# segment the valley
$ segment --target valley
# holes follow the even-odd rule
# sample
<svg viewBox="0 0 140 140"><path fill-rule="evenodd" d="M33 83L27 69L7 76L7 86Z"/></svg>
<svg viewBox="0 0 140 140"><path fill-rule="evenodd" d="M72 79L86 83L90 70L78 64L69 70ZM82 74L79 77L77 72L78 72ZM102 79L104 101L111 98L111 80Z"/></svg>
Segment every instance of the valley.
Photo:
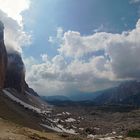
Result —
<svg viewBox="0 0 140 140"><path fill-rule="evenodd" d="M0 140L140 140L140 74L139 76L140 66L139 59L134 55L139 56L139 44L136 45L136 39L137 35L140 30L140 18L138 21L135 28L133 30L123 31L117 34L97 31L90 35L87 36L78 31L74 31L69 27L67 32L61 26L57 27L57 36L55 37L45 33L45 38L43 37L41 31L36 38L32 38L35 34L31 30L31 41L38 38L42 38L41 42L34 42L32 51L27 53L28 47L24 50L24 46L32 45L24 43L29 39L30 43L30 35L26 38L26 32L23 31L24 27L22 16L22 12L16 15L22 19L22 20L20 25L15 18L10 26L11 17L7 14L0 11L0 21L0 104ZM48 53L47 46L44 50L42 47L46 46L44 40L46 40L46 34L49 47L52 42L59 47L54 51L51 46ZM37 31L44 27L39 20L38 26L36 29ZM14 37L14 41L7 42L11 36ZM123 56L127 52L126 58L120 57L120 53ZM127 60L127 57L133 58L133 61ZM112 41L117 41L115 46ZM54 27L47 27L54 30ZM16 24L17 28L14 28L14 24ZM123 21L122 14L120 19ZM123 44L123 39L124 39L126 43ZM30 23L37 21L38 20L34 20ZM123 47L123 51L119 49ZM20 31L23 35L20 36ZM13 35L17 32L16 36ZM22 53L25 51L27 54ZM115 47L111 49L114 45ZM134 1L138 2L139 0Z"/></svg>
<svg viewBox="0 0 140 140"><path fill-rule="evenodd" d="M122 106L100 106L95 107L91 106L86 106L84 107L79 105L79 106L60 106L55 107L55 109L52 117L55 122L64 126L65 126L65 128L74 130L74 132L79 134L83 137L87 137L87 138L91 137L98 138L105 136L106 137L114 137L117 139L122 139L122 138L127 136L128 132L132 130L139 130L140 128L140 109L138 108L134 108L127 106L126 107Z"/></svg>
<svg viewBox="0 0 140 140"><path fill-rule="evenodd" d="M59 127L63 125L65 129L62 130L71 130L69 131L62 131L60 132L53 129L53 127L49 129L40 128L36 125L34 125L38 123L37 119L33 119L33 115L31 120L26 120L25 119L26 123L22 121L24 120L18 116L18 118L17 119L17 115L7 113L7 115L2 116L4 119L1 118L2 113L0 112L0 140L139 140L139 138L126 137L129 130L133 130L138 129L140 128L140 120L139 115L140 117L140 111L139 109L135 110L130 110L126 112L114 112L110 111L110 109L106 111L100 108L90 107L75 107L77 108L71 107L53 107L53 110L51 116L47 118L49 120L53 122L55 122L56 126L60 126ZM10 117L11 114L12 119L7 117L9 116ZM68 132L76 132L72 134ZM6 119L4 116L7 116ZM16 119L14 119L15 116Z"/></svg>

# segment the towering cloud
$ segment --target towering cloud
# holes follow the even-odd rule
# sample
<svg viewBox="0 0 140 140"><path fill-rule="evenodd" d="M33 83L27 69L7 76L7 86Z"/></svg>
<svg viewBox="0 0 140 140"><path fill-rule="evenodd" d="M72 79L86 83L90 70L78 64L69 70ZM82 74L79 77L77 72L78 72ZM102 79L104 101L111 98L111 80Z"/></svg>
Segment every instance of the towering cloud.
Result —
<svg viewBox="0 0 140 140"><path fill-rule="evenodd" d="M17 24L22 24L22 19L21 12L29 8L30 4L30 0L19 0L21 1L17 0L11 0L13 1L9 0L0 0L0 8L3 12L7 14L8 16L9 17L13 19L19 23Z"/></svg>
<svg viewBox="0 0 140 140"><path fill-rule="evenodd" d="M21 13L29 8L30 4L30 0L12 0L0 0L0 20L4 23L5 29L5 33L4 37L6 46L7 47L7 51L15 50L21 53L22 51L22 47L28 45L26 44L30 43L31 37L28 33L25 32L23 26L23 21Z"/></svg>
<svg viewBox="0 0 140 140"><path fill-rule="evenodd" d="M37 61L32 58L31 61L26 61L30 64L32 63L28 69L29 73L27 78L30 84L39 92L43 94L59 94L57 93L63 94L75 92L92 92L97 90L104 89L110 87L115 86L122 81L127 80L140 80L140 63L139 59L140 49L140 20L138 20L136 26L133 30L129 31L124 31L119 34L116 33L98 32L91 35L83 36L78 32L74 31L69 31L65 32L61 39L62 41L58 50L58 55L53 57L55 58L49 59L47 54L42 55L43 63L38 64Z"/></svg>

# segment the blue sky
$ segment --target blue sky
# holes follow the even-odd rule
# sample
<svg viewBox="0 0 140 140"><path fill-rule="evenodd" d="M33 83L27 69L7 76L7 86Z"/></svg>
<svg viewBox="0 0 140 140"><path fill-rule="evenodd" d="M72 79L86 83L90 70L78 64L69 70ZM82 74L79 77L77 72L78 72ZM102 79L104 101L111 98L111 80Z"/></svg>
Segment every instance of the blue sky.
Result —
<svg viewBox="0 0 140 140"><path fill-rule="evenodd" d="M5 43L8 50L13 49L20 52L23 58L26 68L26 79L29 85L37 91L41 95L57 95L59 94L64 95L84 93L92 93L96 91L116 86L123 81L134 80L140 80L140 38L140 0L19 0L0 0L0 17L5 25Z"/></svg>
<svg viewBox="0 0 140 140"><path fill-rule="evenodd" d="M62 27L64 31L66 31L71 30L80 32L82 35L86 35L93 34L94 30L101 28L100 31L104 31L108 32L119 33L125 30L125 31L130 30L134 28L139 16L138 13L138 7L140 7L136 4L130 4L129 0L93 0L57 0L32 0L30 9L24 12L23 13L24 25L25 29L27 32L32 31L33 35L33 41L30 47L25 47L24 52L25 56L29 56L31 55L34 57L38 57L39 60L40 54L45 53L46 51L50 58L57 54L57 49L58 45L49 43L48 40L49 36L55 36L57 31L57 27ZM34 48L34 51L32 51L32 48Z"/></svg>

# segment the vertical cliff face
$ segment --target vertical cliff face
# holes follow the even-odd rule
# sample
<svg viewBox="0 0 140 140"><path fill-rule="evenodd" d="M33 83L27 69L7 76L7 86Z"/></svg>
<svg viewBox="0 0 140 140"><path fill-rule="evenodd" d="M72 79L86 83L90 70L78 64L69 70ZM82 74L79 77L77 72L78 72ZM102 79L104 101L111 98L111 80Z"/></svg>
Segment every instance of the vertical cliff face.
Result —
<svg viewBox="0 0 140 140"><path fill-rule="evenodd" d="M16 89L19 93L24 94L26 93L26 91L34 95L34 96L38 96L38 95L34 90L29 87L25 80L25 69L24 64L20 55L18 52L12 51L14 52L9 52L7 53L8 59L7 69L6 74L6 78L4 87L7 88L12 88Z"/></svg>
<svg viewBox="0 0 140 140"><path fill-rule="evenodd" d="M8 62L6 75L5 88L13 88L20 92L20 93L24 93L25 85L25 71L24 64L21 57L19 53L15 52L11 52L9 53L8 51Z"/></svg>
<svg viewBox="0 0 140 140"><path fill-rule="evenodd" d="M31 93L32 94L36 96L38 96L36 92L28 86L28 85L25 80L25 69L24 64L21 57L19 53L15 51L12 51L7 53L6 48L4 44L4 26L2 22L0 20L0 90L4 88L12 88L17 90L19 94L20 93L26 93L26 91Z"/></svg>
<svg viewBox="0 0 140 140"><path fill-rule="evenodd" d="M4 44L4 26L2 22L0 20L0 89L7 88L13 88L22 93L24 92L25 86L25 71L23 62L21 57L18 52L13 51L9 53L9 51L7 54L6 48Z"/></svg>
<svg viewBox="0 0 140 140"><path fill-rule="evenodd" d="M7 55L6 48L4 44L4 26L2 22L0 20L0 89L4 88L5 78L6 74L7 62Z"/></svg>

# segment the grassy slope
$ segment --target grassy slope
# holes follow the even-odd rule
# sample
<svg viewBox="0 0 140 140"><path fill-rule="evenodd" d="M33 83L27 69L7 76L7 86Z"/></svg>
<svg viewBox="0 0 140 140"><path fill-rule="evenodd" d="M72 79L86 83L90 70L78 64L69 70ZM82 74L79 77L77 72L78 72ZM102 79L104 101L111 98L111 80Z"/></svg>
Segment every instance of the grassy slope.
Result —
<svg viewBox="0 0 140 140"><path fill-rule="evenodd" d="M131 130L133 131L129 131L127 135L130 137L139 138L140 140L140 130Z"/></svg>

